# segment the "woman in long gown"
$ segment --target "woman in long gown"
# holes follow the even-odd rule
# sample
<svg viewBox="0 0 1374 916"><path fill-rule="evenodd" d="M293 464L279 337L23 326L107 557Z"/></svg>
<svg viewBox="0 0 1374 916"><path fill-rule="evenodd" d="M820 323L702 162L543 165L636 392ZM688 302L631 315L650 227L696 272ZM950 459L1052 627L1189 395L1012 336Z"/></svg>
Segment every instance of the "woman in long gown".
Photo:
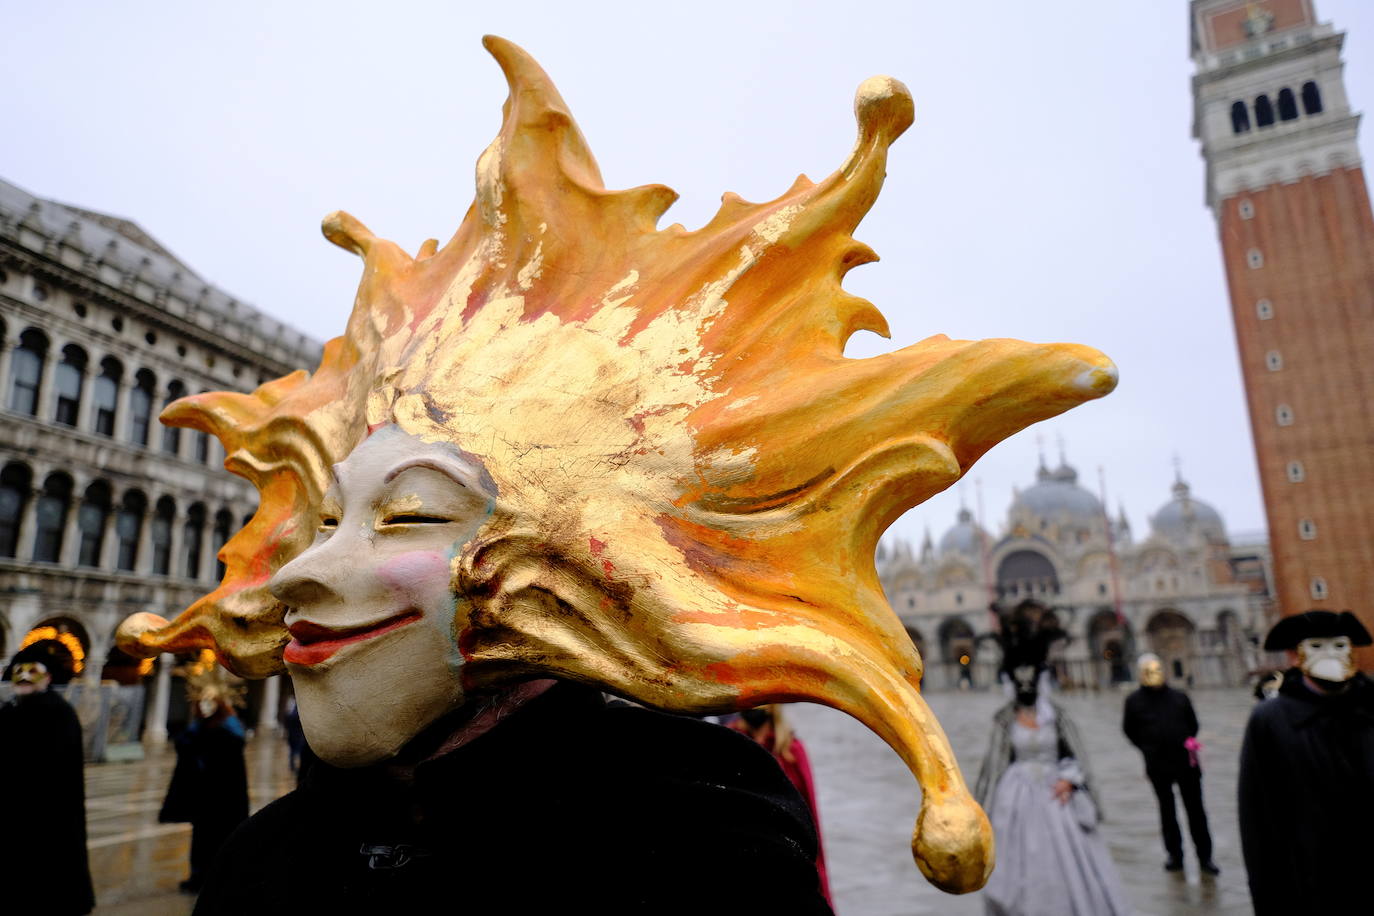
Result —
<svg viewBox="0 0 1374 916"><path fill-rule="evenodd" d="M1121 889L1119 877L1098 828L1101 812L1077 730L1062 708L1049 700L1049 675L1042 663L1018 664L1003 674L1015 688L1015 698L996 713L990 745L974 793L990 815L997 846L997 864L983 892L989 916L1124 916L1130 912Z"/></svg>

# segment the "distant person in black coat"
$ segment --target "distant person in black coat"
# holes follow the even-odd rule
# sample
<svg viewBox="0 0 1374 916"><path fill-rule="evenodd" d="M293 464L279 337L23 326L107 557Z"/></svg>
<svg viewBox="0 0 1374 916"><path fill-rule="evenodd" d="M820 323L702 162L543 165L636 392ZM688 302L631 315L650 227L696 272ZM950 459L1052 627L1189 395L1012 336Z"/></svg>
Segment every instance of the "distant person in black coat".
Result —
<svg viewBox="0 0 1374 916"><path fill-rule="evenodd" d="M1277 696L1256 704L1246 729L1239 772L1239 813L1242 844L1255 911L1260 916L1271 914L1369 912L1370 868L1374 857L1374 683L1354 668L1351 646L1372 644L1370 634L1353 614L1314 610L1282 619L1270 632L1263 647L1270 651L1289 650L1298 665L1287 671Z"/></svg>
<svg viewBox="0 0 1374 916"><path fill-rule="evenodd" d="M1148 652L1137 661L1141 687L1128 696L1124 707L1123 730L1127 737L1143 754L1147 775L1154 789L1159 805L1163 837L1167 858L1164 867L1167 871L1180 871L1183 867L1183 847L1173 788L1177 784L1188 819L1189 829L1202 873L1215 876L1220 871L1213 861L1212 842L1202 798L1201 774L1196 737L1199 727L1192 704L1185 693L1167 686L1161 660Z"/></svg>
<svg viewBox="0 0 1374 916"><path fill-rule="evenodd" d="M190 877L181 883L181 890L193 893L200 891L215 857L230 835L248 816L249 803L246 770L244 758L245 730L232 708L228 694L217 688L203 689L194 704L194 719L176 741L177 763L159 819L163 822L191 822Z"/></svg>
<svg viewBox="0 0 1374 916"><path fill-rule="evenodd" d="M94 900L86 850L82 729L76 713L62 697L48 690L51 678L45 665L35 662L18 662L11 673L16 697L0 707L0 788L5 794L5 804L0 810L6 841L0 853L0 895L6 912L52 916L76 916L92 912Z"/></svg>

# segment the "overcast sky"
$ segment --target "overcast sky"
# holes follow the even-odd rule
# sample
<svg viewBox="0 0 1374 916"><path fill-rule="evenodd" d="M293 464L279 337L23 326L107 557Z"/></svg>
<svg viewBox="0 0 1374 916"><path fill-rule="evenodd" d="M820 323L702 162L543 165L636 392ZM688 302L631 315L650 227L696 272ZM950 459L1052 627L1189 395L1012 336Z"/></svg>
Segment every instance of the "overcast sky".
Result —
<svg viewBox="0 0 1374 916"><path fill-rule="evenodd" d="M319 218L340 207L411 250L427 237L449 238L473 197L473 163L498 128L505 81L478 41L488 31L524 45L551 74L588 137L609 188L662 181L683 196L660 224L702 225L727 189L757 201L778 196L800 172L818 179L838 167L853 142L852 95L862 79L881 72L904 80L916 97L916 123L892 150L886 189L856 234L884 259L848 275L846 288L875 302L890 320L894 340L856 337L848 352L863 357L940 332L959 338L1003 336L1093 344L1118 362L1122 380L1115 394L1033 428L995 448L955 487L900 519L894 533L917 540L928 524L936 537L953 522L962 492L973 509L980 479L988 524L1000 528L1014 486L1033 482L1039 435L1053 464L1059 439L1092 490L1103 466L1111 505L1123 504L1138 537L1169 494L1175 454L1196 495L1219 508L1233 533L1265 527L1213 218L1203 205L1203 168L1192 133L1186 0L999 0L978 4L906 0L902 2L487 3L238 2L216 5L128 0L117 4L0 0L5 26L0 32L0 176L40 196L132 219L213 284L322 340L342 331L361 263L321 239ZM1321 18L1349 31L1347 83L1356 111L1374 97L1374 10L1366 0L1316 0Z"/></svg>

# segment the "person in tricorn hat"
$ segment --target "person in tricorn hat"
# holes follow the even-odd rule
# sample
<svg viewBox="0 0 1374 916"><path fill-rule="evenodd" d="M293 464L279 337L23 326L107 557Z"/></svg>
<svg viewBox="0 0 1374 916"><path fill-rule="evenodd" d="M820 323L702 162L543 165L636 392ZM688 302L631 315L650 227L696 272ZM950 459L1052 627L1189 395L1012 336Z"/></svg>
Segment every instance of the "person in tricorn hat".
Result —
<svg viewBox="0 0 1374 916"><path fill-rule="evenodd" d="M90 913L95 906L86 847L82 730L77 714L62 696L49 690L52 678L45 663L27 660L16 662L11 673L15 697L0 707L0 785L7 797L0 811L8 841L0 857L0 878L6 912L68 916Z"/></svg>
<svg viewBox="0 0 1374 916"><path fill-rule="evenodd" d="M1266 636L1265 650L1288 650L1297 664L1286 672L1277 696L1257 704L1248 723L1242 751L1239 780L1239 810L1242 844L1256 914L1333 911L1367 897L1367 872L1371 858L1370 828L1374 825L1374 684L1354 667L1351 647L1371 645L1371 635L1352 613L1313 610L1281 620Z"/></svg>

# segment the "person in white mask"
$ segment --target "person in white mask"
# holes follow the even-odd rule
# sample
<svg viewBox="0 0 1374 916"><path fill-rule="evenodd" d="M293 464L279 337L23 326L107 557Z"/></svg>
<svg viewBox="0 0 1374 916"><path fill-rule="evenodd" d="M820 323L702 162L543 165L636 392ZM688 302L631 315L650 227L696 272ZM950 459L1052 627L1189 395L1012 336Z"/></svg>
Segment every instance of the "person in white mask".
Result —
<svg viewBox="0 0 1374 916"><path fill-rule="evenodd" d="M1294 666L1287 671L1277 695L1256 705L1249 720L1243 745L1239 779L1239 814L1243 849L1255 913L1354 912L1359 900L1368 905L1367 871L1374 847L1369 834L1374 821L1374 684L1357 670L1352 647L1371 645L1371 635L1352 613L1312 610L1282 619L1268 634L1263 648L1270 651L1288 651Z"/></svg>

